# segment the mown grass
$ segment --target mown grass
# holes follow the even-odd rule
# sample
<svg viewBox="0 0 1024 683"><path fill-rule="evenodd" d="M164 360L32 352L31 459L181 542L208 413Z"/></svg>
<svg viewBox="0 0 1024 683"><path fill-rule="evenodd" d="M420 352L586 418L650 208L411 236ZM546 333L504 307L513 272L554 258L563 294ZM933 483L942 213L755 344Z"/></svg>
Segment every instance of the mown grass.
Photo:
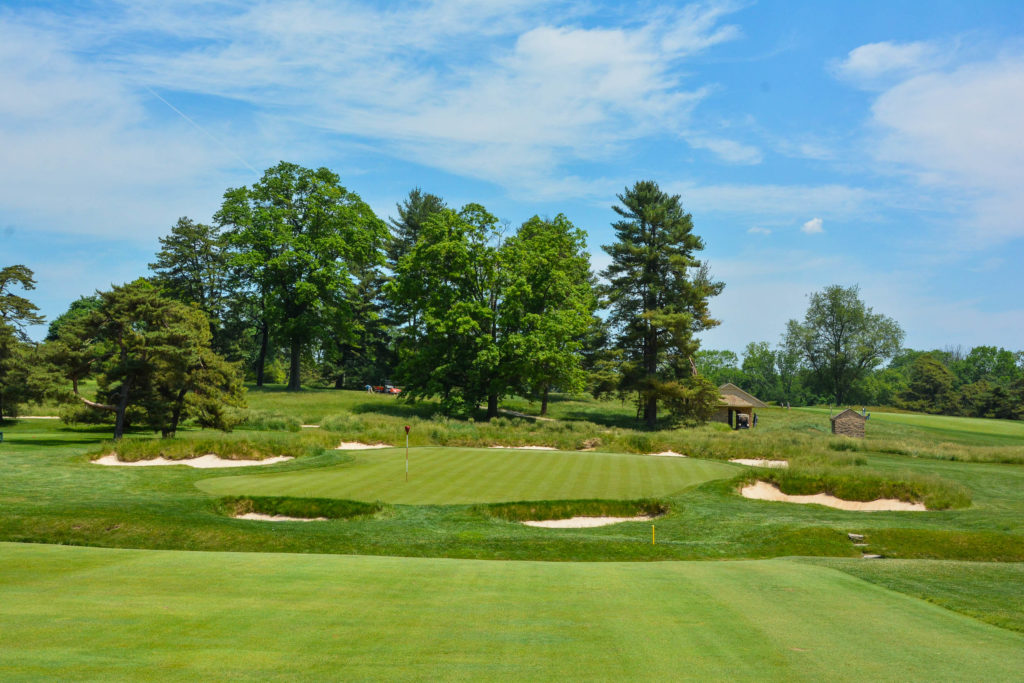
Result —
<svg viewBox="0 0 1024 683"><path fill-rule="evenodd" d="M712 479L733 478L739 471L736 466L715 462L676 458L590 452L579 453L460 448L423 447L411 449L408 482L405 476L405 449L387 449L353 452L353 461L333 466L295 472L261 473L211 478L198 483L200 489L216 495L273 495L334 498L419 505L443 505L530 500L627 499L675 494Z"/></svg>
<svg viewBox="0 0 1024 683"><path fill-rule="evenodd" d="M925 560L889 560L865 562L858 560L831 558L816 558L801 560L815 565L834 568L887 589L897 591L1000 627L1024 633L1024 563L1003 563Z"/></svg>
<svg viewBox="0 0 1024 683"><path fill-rule="evenodd" d="M285 556L269 553L138 552L106 549L4 545L0 551L0 632L0 675L6 679L136 679L150 676L174 680L282 679L603 680L737 679L742 680L1014 680L1024 668L1024 637L831 569L792 561L621 564L525 563L366 557Z"/></svg>

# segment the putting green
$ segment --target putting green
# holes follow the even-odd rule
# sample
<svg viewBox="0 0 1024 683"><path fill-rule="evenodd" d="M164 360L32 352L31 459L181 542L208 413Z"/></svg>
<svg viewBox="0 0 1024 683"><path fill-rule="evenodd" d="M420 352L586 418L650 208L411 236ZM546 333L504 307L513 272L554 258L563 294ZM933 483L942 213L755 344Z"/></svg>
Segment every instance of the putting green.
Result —
<svg viewBox="0 0 1024 683"><path fill-rule="evenodd" d="M152 551L0 544L0 633L0 678L7 680L113 679L210 680L324 679L621 680L654 679L833 680L1017 680L1024 669L1024 637L830 569L788 561L621 563L543 563L288 554Z"/></svg>
<svg viewBox="0 0 1024 683"><path fill-rule="evenodd" d="M709 480L735 476L739 471L733 464L693 459L604 453L425 447L410 449L410 481L405 481L405 450L397 448L355 452L355 462L312 470L211 478L198 482L199 489L219 495L244 495L318 497L410 504L455 504L536 500L599 499L629 499L669 495Z"/></svg>

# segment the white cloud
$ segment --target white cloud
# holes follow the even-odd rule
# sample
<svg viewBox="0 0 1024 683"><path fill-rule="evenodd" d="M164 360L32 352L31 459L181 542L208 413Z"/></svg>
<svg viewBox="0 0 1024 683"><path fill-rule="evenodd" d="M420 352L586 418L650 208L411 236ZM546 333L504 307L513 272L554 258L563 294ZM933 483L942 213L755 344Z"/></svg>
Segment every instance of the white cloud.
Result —
<svg viewBox="0 0 1024 683"><path fill-rule="evenodd" d="M845 59L835 64L833 68L838 76L866 85L885 77L902 76L923 72L937 66L942 60L940 50L936 45L926 42L896 43L887 41L862 45L850 51Z"/></svg>
<svg viewBox="0 0 1024 683"><path fill-rule="evenodd" d="M877 158L910 175L924 187L969 200L973 209L963 220L962 239L983 246L1024 235L1024 195L1020 190L1024 181L1024 56L966 65L949 72L937 72L915 76L883 92L872 106L872 121L880 136L876 149Z"/></svg>
<svg viewBox="0 0 1024 683"><path fill-rule="evenodd" d="M767 235L771 234L771 230L767 228L755 226L748 229L747 232L749 234L758 234Z"/></svg>
<svg viewBox="0 0 1024 683"><path fill-rule="evenodd" d="M761 163L764 154L758 148L732 140L712 137L696 136L687 138L690 145L696 148L709 150L725 161L731 163L752 165Z"/></svg>
<svg viewBox="0 0 1024 683"><path fill-rule="evenodd" d="M804 223L801 228L802 232L809 234L819 234L824 232L823 227L823 222L821 218L812 218Z"/></svg>
<svg viewBox="0 0 1024 683"><path fill-rule="evenodd" d="M881 192L843 185L779 185L769 184L729 185L699 185L691 183L679 182L666 185L665 190L682 195L684 206L694 213L711 213L750 218L763 226L767 224L781 226L790 225L810 213L836 220L847 220L856 217L866 220L872 217L872 208L886 198Z"/></svg>

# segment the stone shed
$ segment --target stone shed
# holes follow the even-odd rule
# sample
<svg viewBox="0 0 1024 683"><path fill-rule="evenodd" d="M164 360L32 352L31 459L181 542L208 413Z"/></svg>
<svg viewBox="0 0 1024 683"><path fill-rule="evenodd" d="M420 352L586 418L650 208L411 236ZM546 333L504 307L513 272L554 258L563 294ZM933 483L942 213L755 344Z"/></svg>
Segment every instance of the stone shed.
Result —
<svg viewBox="0 0 1024 683"><path fill-rule="evenodd" d="M711 420L726 423L735 428L739 427L740 415L744 415L748 427L754 427L754 408L768 407L765 403L731 383L726 383L719 387L720 395L720 400L717 412Z"/></svg>
<svg viewBox="0 0 1024 683"><path fill-rule="evenodd" d="M865 425L867 420L866 416L851 409L847 409L830 418L832 426L832 433L850 437L861 438L865 438Z"/></svg>

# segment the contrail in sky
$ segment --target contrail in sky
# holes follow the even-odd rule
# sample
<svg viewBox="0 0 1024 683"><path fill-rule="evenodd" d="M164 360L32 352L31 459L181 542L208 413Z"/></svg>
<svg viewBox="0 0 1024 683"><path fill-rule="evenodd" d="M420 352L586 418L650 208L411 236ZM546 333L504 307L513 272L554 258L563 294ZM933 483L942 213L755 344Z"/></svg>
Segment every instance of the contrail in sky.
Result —
<svg viewBox="0 0 1024 683"><path fill-rule="evenodd" d="M198 130L221 147L254 173L258 175L261 173L251 165L237 153L219 139L210 133L188 116L178 109L148 86L143 86L146 90Z"/></svg>

